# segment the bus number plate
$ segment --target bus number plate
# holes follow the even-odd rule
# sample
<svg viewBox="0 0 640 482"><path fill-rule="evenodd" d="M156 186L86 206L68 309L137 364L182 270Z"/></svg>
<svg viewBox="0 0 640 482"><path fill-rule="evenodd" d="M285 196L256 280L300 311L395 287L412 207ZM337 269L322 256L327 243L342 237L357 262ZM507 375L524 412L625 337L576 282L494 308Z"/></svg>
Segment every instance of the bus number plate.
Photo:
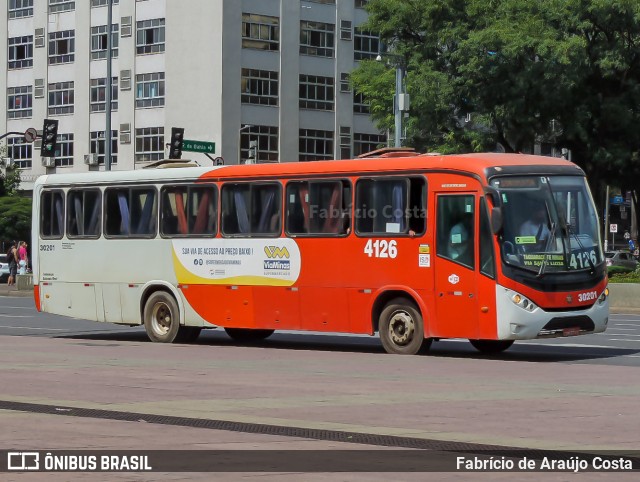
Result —
<svg viewBox="0 0 640 482"><path fill-rule="evenodd" d="M562 333L564 337L572 336L576 336L580 335L580 328L578 327L572 327L570 328L565 328Z"/></svg>

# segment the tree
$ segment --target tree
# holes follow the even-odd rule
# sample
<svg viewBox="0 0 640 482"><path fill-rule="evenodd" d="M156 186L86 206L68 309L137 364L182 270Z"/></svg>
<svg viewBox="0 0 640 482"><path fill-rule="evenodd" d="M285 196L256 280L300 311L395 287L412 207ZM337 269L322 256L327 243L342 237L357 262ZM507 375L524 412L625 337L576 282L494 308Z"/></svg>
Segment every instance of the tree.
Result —
<svg viewBox="0 0 640 482"><path fill-rule="evenodd" d="M30 240L31 236L32 203L30 198L22 197L18 195L18 190L20 183L20 170L15 168L5 167L0 174L0 214L0 241L7 242L11 240ZM5 157L7 152L5 146L0 146L0 157Z"/></svg>
<svg viewBox="0 0 640 482"><path fill-rule="evenodd" d="M420 150L467 152L494 149L498 143L506 152L528 152L538 140L571 149L573 161L583 167L596 190L603 192L604 183L616 185L625 190L634 189L640 181L640 18L640 1L629 0L370 0L367 6L369 19L364 28L377 32L394 53L403 57L408 71L408 91L411 96L411 113L407 128L409 143ZM381 129L393 129L389 116L393 87L391 76L363 62L352 76L354 88L369 100L374 118ZM465 125L460 120L469 113L472 121Z"/></svg>

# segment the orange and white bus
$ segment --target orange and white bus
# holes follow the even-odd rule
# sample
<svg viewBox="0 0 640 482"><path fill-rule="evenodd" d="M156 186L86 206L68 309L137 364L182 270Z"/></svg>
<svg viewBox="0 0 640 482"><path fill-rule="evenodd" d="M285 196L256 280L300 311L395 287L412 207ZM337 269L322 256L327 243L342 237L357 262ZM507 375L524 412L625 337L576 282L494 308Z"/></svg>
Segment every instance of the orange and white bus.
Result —
<svg viewBox="0 0 640 482"><path fill-rule="evenodd" d="M186 342L195 339L203 328L221 327L235 340L264 339L278 329L378 335L389 353L414 354L429 347L433 339L466 338L481 352L502 352L517 340L604 332L609 318L607 278L594 203L583 170L564 159L517 154L419 155L415 153L384 152L375 157L352 160L230 166L151 169L41 176L34 188L33 247L34 297L40 311L97 321L144 326L151 341Z"/></svg>

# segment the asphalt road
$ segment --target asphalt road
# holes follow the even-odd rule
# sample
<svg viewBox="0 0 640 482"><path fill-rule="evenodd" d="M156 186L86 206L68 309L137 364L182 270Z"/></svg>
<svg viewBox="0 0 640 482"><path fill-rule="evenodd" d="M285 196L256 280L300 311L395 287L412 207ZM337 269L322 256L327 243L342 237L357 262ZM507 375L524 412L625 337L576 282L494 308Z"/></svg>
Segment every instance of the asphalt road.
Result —
<svg viewBox="0 0 640 482"><path fill-rule="evenodd" d="M497 359L529 361L536 362L583 363L624 366L640 366L640 315L619 313L610 315L609 327L605 333L577 337L524 341L516 342L507 352L490 358ZM0 336L28 336L140 342L148 340L142 327L132 327L74 319L36 312L32 298L0 297ZM317 333L277 332L259 345L281 350L306 350L379 353L384 351L377 337ZM442 340L432 345L429 355L437 357L489 358L480 354L465 340ZM196 344L206 346L232 346L237 344L219 330L204 330Z"/></svg>

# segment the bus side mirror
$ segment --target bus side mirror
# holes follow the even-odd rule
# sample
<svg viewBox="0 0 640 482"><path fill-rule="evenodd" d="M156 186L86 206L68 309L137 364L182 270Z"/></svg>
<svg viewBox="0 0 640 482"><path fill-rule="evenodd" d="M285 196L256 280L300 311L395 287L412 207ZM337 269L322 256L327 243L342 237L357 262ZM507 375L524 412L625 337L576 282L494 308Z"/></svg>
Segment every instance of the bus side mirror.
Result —
<svg viewBox="0 0 640 482"><path fill-rule="evenodd" d="M493 207L491 211L491 216L490 221L492 233L495 235L499 234L502 230L503 224L503 219L502 212L501 208Z"/></svg>

